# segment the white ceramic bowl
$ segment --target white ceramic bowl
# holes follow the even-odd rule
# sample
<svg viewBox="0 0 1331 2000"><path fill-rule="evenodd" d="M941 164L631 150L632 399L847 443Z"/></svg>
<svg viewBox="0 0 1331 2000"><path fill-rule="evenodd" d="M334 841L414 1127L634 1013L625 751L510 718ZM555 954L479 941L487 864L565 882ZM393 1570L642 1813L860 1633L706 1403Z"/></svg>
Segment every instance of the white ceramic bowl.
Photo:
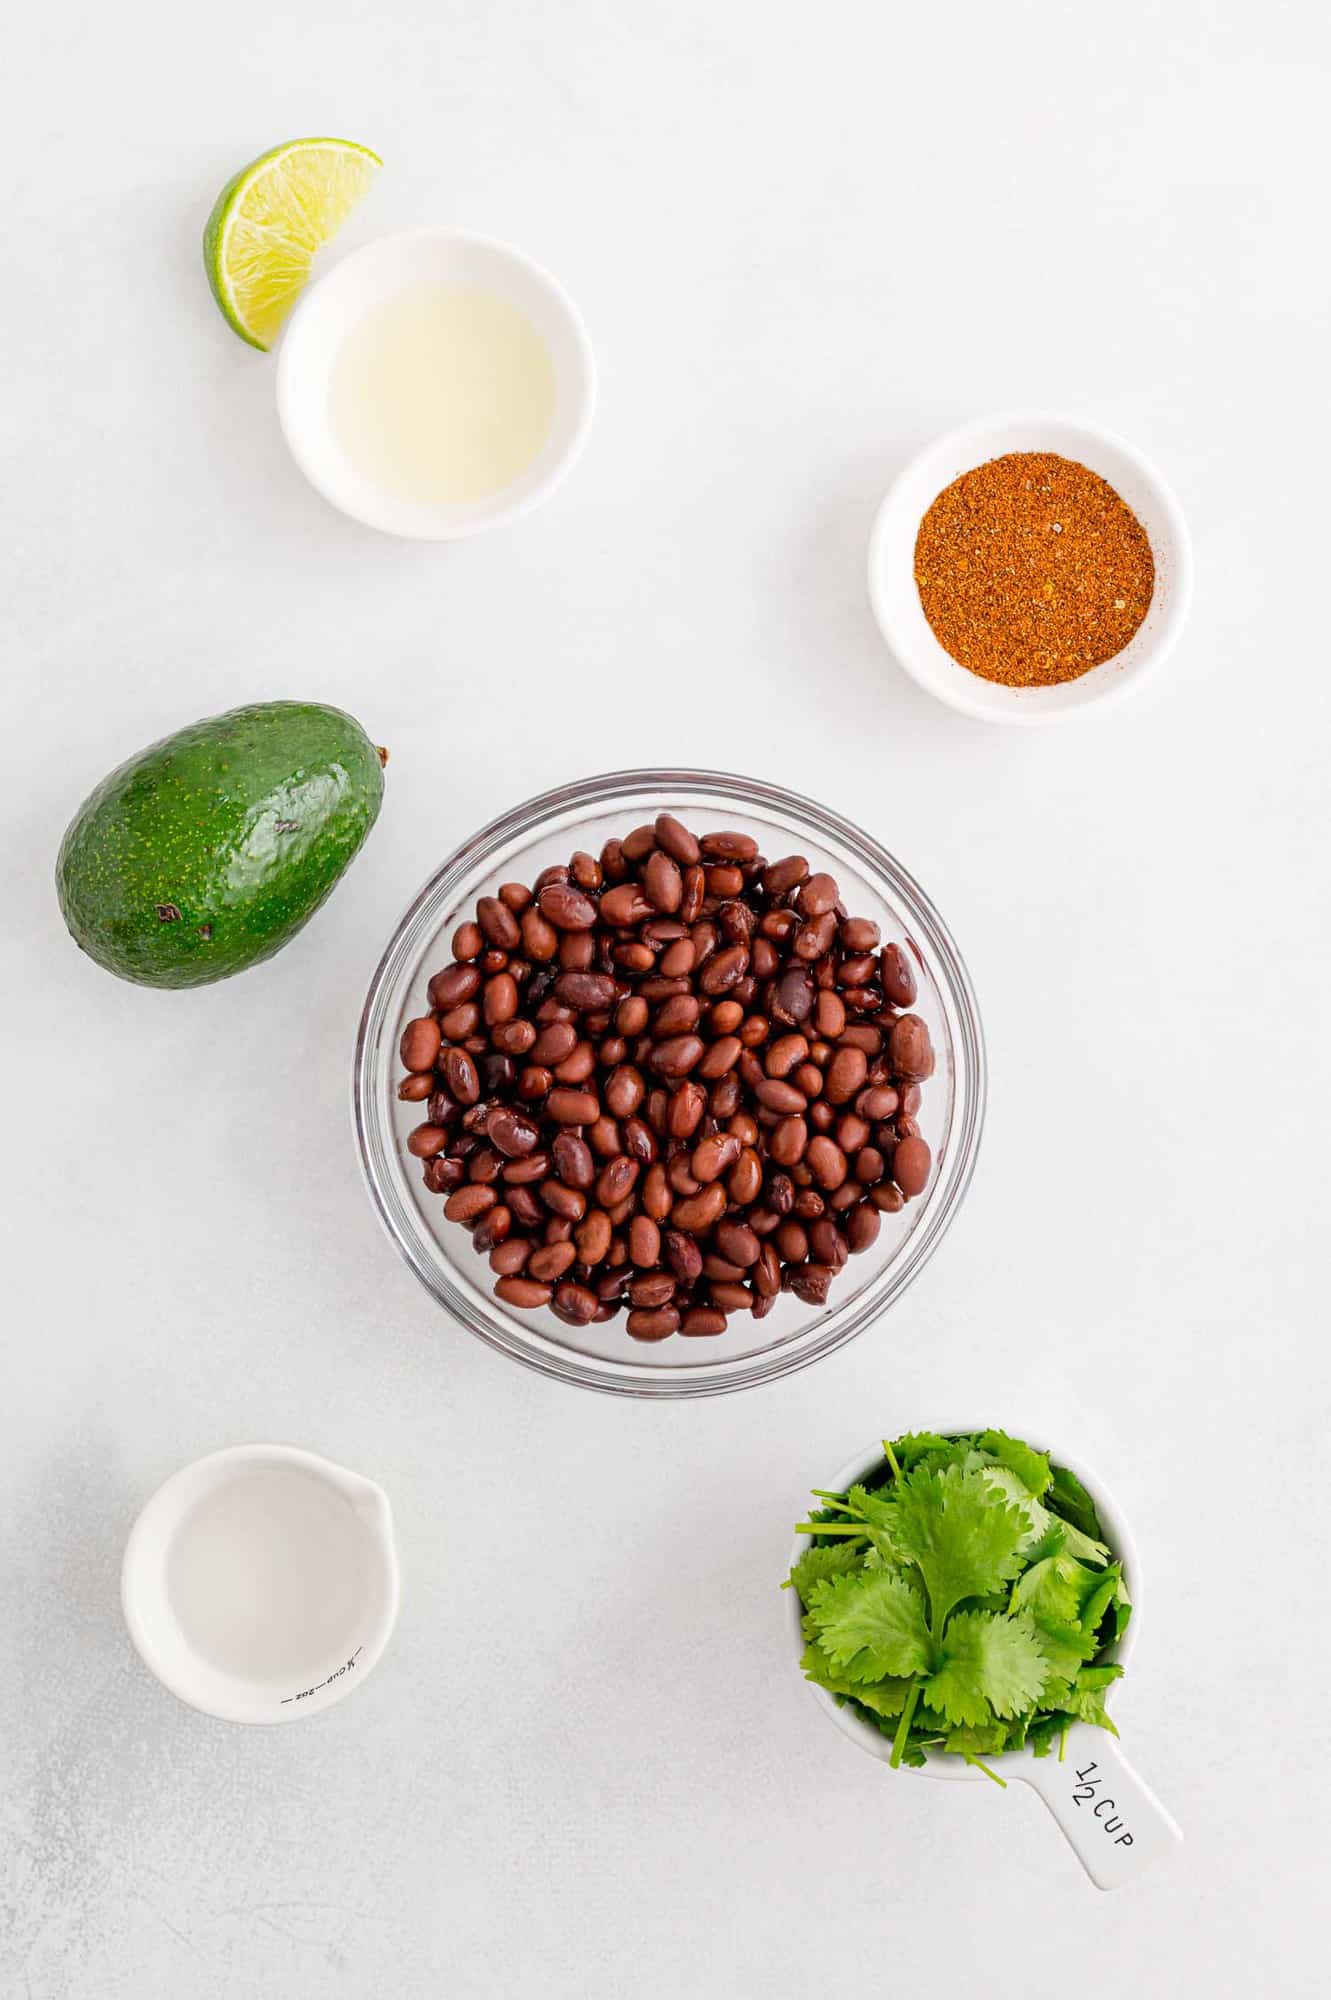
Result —
<svg viewBox="0 0 1331 2000"><path fill-rule="evenodd" d="M1036 1758L1029 1751L1014 1751L984 1760L1007 1782L1025 1782L1040 1795L1096 1886L1105 1889L1119 1886L1182 1838L1176 1823L1125 1758L1115 1738L1095 1725L1071 1723L1063 1757ZM1126 1667L1139 1635L1141 1586L1139 1554L1126 1520L1102 1482L1058 1447L1049 1447L1051 1458L1078 1478L1094 1502L1106 1544L1121 1562L1133 1607L1127 1631L1107 1656ZM846 1737L881 1762L890 1763L892 1744L882 1731L813 1682L805 1682L824 1713ZM928 1753L924 1767L902 1766L893 1778L925 1777L989 1784L987 1774L954 1753ZM824 1490L841 1493L884 1470L883 1446L876 1441L841 1467ZM798 1663L805 1648L800 1601L793 1589L786 1592L788 1628ZM943 1436L970 1435L985 1428L984 1424L941 1426ZM791 1567L810 1545L810 1537L797 1537L790 1556Z"/></svg>
<svg viewBox="0 0 1331 2000"><path fill-rule="evenodd" d="M1043 723L1089 710L1136 687L1171 652L1186 617L1192 590L1192 555L1184 519L1174 495L1154 468L1136 450L1108 432L1067 418L1037 413L1014 413L989 418L946 434L917 455L898 476L881 503L871 534L868 561L869 596L881 632L898 661L921 687L957 710L980 720L1013 724ZM959 476L996 457L1015 452L1052 452L1087 466L1113 486L1139 520L1150 542L1155 564L1154 594L1145 619L1123 651L1072 681L1046 688L1010 688L984 679L956 662L938 641L926 619L915 580L914 551L921 519L936 497Z"/></svg>
<svg viewBox="0 0 1331 2000"><path fill-rule="evenodd" d="M513 247L482 237L435 229L413 229L384 236L351 253L307 289L286 325L277 362L277 405L281 426L294 458L312 485L338 509L367 525L404 538L454 540L517 517L548 495L568 471L584 443L595 404L595 368L589 340L573 303L549 274ZM329 385L336 358L348 333L371 309L410 285L431 281L486 287L522 312L545 342L555 370L556 404L551 431L536 458L510 485L472 504L430 505L399 498L366 477L344 453L329 423Z"/></svg>
<svg viewBox="0 0 1331 2000"><path fill-rule="evenodd" d="M145 1665L180 1701L232 1723L279 1724L304 1718L346 1698L378 1663L393 1632L399 1605L399 1575L389 1502L379 1485L312 1452L285 1445L255 1444L223 1449L182 1468L152 1494L131 1530L122 1565L122 1606L129 1634Z"/></svg>

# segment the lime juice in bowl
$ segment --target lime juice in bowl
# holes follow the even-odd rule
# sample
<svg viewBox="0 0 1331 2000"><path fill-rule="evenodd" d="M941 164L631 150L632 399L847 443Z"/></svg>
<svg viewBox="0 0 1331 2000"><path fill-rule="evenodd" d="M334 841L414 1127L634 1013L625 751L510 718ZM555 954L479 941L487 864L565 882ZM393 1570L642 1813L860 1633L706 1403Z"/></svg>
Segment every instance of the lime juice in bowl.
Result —
<svg viewBox="0 0 1331 2000"><path fill-rule="evenodd" d="M557 388L552 354L525 313L494 290L473 284L424 281L403 287L369 310L347 335L330 379L329 402L332 431L347 458L370 483L410 504L432 508L457 508L490 498L519 480L543 449L555 419Z"/></svg>
<svg viewBox="0 0 1331 2000"><path fill-rule="evenodd" d="M548 496L569 470L587 437L595 401L595 370L590 344L576 309L553 277L516 249L490 239L426 227L379 237L350 254L308 288L292 315L278 356L278 419L297 463L315 488L338 509L379 530L415 539L450 541L514 518Z"/></svg>

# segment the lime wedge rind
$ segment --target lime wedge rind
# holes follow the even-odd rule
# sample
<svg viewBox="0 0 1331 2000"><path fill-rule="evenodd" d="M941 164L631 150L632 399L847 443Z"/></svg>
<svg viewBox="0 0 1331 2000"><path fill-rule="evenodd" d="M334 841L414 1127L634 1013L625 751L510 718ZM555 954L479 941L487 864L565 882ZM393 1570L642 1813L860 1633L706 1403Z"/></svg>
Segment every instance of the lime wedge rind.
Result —
<svg viewBox="0 0 1331 2000"><path fill-rule="evenodd" d="M218 196L204 230L203 257L210 288L228 324L249 344L263 351L270 349L307 279L314 253L333 236L366 191L383 161L368 147L327 136L288 141L260 156L231 178Z"/></svg>

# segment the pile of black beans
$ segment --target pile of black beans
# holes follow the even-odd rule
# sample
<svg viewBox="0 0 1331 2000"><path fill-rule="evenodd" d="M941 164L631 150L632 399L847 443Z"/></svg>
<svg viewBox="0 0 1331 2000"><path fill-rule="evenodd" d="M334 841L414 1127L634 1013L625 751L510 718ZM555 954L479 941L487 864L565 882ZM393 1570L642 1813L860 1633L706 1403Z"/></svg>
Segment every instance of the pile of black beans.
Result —
<svg viewBox="0 0 1331 2000"><path fill-rule="evenodd" d="M720 1335L731 1312L766 1316L782 1290L820 1306L846 1258L875 1242L881 1219L927 1188L932 1158L914 1117L935 1061L908 954L842 905L836 880L794 855L768 863L749 834L723 831L696 836L667 813L618 840L543 871L531 887L506 882L452 936L453 960L428 981L429 1011L405 1027L399 1097L426 1109L407 1141L449 1220L466 1226L495 1273L495 1294L512 1308L548 1308L573 1327L608 1320L627 1307L627 1333L639 1340Z"/></svg>

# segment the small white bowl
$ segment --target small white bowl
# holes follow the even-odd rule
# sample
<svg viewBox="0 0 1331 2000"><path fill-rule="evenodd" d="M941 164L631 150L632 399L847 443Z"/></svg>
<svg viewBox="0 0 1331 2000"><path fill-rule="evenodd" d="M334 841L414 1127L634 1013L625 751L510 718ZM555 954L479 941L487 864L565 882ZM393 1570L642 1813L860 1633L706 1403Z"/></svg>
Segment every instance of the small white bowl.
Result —
<svg viewBox="0 0 1331 2000"><path fill-rule="evenodd" d="M389 1501L379 1485L314 1453L283 1445L245 1445L218 1451L174 1473L149 1499L132 1529L122 1563L122 1605L131 1640L148 1668L180 1701L232 1723L274 1724L293 1721L327 1708L358 1687L382 1656L397 1620L400 1585Z"/></svg>
<svg viewBox="0 0 1331 2000"><path fill-rule="evenodd" d="M881 503L870 538L868 560L869 595L880 630L900 664L922 688L957 710L981 720L1015 725L1053 721L1116 698L1140 683L1170 653L1187 615L1193 580L1191 548L1182 513L1169 487L1139 452L1108 432L1059 416L1020 412L989 418L946 434L917 455L898 476ZM936 497L959 476L1000 455L1032 452L1055 453L1083 464L1110 483L1142 524L1150 542L1155 564L1154 594L1145 619L1123 651L1077 678L1048 688L1012 688L981 678L953 659L935 636L925 616L914 575L915 543L922 518Z"/></svg>
<svg viewBox="0 0 1331 2000"><path fill-rule="evenodd" d="M515 518L547 496L567 473L583 446L595 405L595 368L590 342L572 302L550 275L516 249L487 238L436 229L415 229L383 236L347 256L307 289L287 323L279 352L276 389L279 420L289 448L308 481L333 505L366 525L404 538L454 540ZM480 286L493 292L524 313L546 345L555 371L556 405L551 431L537 456L513 483L473 503L434 506L399 498L365 476L342 451L329 422L329 387L335 361L348 333L372 308L412 284L433 282Z"/></svg>

